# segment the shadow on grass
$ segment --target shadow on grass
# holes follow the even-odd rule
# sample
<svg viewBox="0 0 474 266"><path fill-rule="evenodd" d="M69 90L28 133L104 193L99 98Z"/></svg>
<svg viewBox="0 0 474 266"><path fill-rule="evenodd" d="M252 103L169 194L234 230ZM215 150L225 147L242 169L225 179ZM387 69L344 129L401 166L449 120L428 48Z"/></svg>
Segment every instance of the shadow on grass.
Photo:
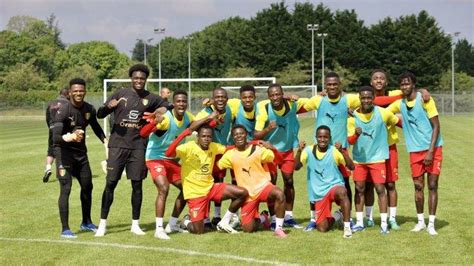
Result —
<svg viewBox="0 0 474 266"><path fill-rule="evenodd" d="M396 221L397 219L397 222L400 226L407 223L411 223L416 224L418 220L417 221L417 217L413 216L397 216ZM449 225L450 224L448 221L440 219L436 219L435 224L436 229L440 229ZM425 223L427 220L428 219L425 219Z"/></svg>

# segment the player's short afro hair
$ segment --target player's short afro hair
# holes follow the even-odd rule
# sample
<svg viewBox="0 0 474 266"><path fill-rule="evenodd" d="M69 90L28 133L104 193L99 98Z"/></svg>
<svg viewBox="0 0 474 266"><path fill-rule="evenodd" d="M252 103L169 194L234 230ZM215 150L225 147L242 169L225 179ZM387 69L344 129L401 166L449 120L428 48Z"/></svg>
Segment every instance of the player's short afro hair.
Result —
<svg viewBox="0 0 474 266"><path fill-rule="evenodd" d="M132 77L133 72L139 71L145 73L147 78L149 77L150 71L148 67L146 65L142 64L136 64L131 67L130 66L129 73L129 77Z"/></svg>
<svg viewBox="0 0 474 266"><path fill-rule="evenodd" d="M74 78L70 80L69 85L69 86L76 85L83 85L85 88L86 84L86 81L84 79L80 78Z"/></svg>

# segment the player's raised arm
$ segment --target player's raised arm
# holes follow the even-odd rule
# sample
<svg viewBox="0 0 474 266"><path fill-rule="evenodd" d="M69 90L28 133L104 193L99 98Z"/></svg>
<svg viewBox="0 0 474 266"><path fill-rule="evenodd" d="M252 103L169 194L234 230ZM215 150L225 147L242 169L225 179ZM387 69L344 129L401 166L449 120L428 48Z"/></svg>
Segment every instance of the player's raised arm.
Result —
<svg viewBox="0 0 474 266"><path fill-rule="evenodd" d="M353 161L350 157L348 153L343 152L342 148L342 144L340 142L336 142L334 145L335 148L341 153L343 157L345 162L345 166L350 170L354 170L355 168ZM358 129L360 129L359 127Z"/></svg>
<svg viewBox="0 0 474 266"><path fill-rule="evenodd" d="M213 112L206 117L204 117L198 120L193 121L190 125L189 128L191 132L195 131L201 126L204 124L208 123L211 127L215 127L217 124L216 118L217 118L219 114L215 109Z"/></svg>
<svg viewBox="0 0 474 266"><path fill-rule="evenodd" d="M306 145L305 141L300 141L298 147L297 152L295 158L295 169L296 171L302 168L303 164L301 161L301 154Z"/></svg>
<svg viewBox="0 0 474 266"><path fill-rule="evenodd" d="M180 142L186 137L190 135L191 135L192 131L191 132L190 128L187 128L179 135L177 137L170 145L166 151L165 154L166 157L171 157L169 158L176 157L176 149Z"/></svg>
<svg viewBox="0 0 474 266"><path fill-rule="evenodd" d="M123 98L118 97L121 90L119 90L109 97L106 101L103 106L99 107L97 111L97 118L101 119L104 118L114 111L114 110L118 105L121 101L126 102L127 100L128 99L121 97Z"/></svg>

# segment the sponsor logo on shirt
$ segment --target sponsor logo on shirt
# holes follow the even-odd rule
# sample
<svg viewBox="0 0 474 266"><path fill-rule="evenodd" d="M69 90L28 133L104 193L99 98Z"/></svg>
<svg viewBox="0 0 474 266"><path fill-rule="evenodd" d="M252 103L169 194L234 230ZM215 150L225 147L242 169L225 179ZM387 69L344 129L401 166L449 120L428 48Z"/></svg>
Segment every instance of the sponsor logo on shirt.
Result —
<svg viewBox="0 0 474 266"><path fill-rule="evenodd" d="M138 119L140 112L137 110L130 110L130 111L128 115L129 119L133 119L134 120Z"/></svg>
<svg viewBox="0 0 474 266"><path fill-rule="evenodd" d="M200 169L201 173L209 173L210 167L210 165L209 164L206 164L202 165Z"/></svg>
<svg viewBox="0 0 474 266"><path fill-rule="evenodd" d="M374 131L373 129L370 133L366 132L362 132L362 135L369 137L370 137L371 140L373 140L373 135Z"/></svg>
<svg viewBox="0 0 474 266"><path fill-rule="evenodd" d="M337 115L337 114L332 115L329 113L324 114L330 119L331 119L332 123L334 123L334 120Z"/></svg>

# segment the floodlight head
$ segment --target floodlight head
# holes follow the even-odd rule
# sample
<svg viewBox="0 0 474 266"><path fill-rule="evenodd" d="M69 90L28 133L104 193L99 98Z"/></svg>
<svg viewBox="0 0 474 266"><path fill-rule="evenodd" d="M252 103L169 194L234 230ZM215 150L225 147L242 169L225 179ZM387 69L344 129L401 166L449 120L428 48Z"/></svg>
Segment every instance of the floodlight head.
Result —
<svg viewBox="0 0 474 266"><path fill-rule="evenodd" d="M319 24L307 24L307 30L312 30L310 31L317 30L319 28Z"/></svg>
<svg viewBox="0 0 474 266"><path fill-rule="evenodd" d="M158 34L165 33L165 30L167 29L163 28L155 28L154 31L155 34Z"/></svg>

